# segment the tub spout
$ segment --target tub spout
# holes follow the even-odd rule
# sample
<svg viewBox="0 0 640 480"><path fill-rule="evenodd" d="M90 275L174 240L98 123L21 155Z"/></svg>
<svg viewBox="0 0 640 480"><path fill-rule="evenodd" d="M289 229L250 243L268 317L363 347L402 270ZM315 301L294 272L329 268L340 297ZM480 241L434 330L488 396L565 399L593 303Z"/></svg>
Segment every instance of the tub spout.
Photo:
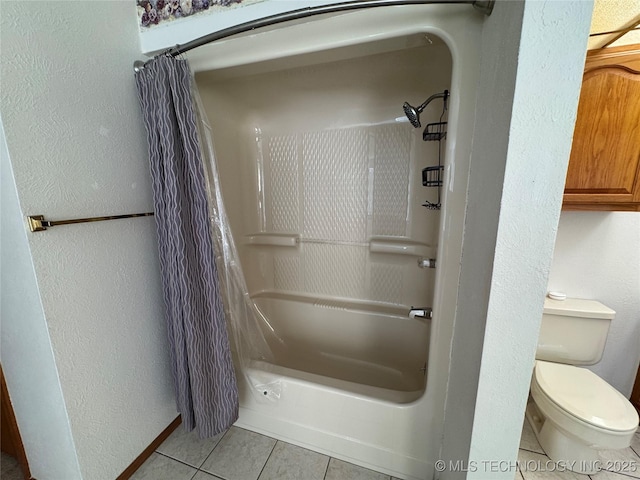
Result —
<svg viewBox="0 0 640 480"><path fill-rule="evenodd" d="M425 307L417 308L412 306L410 311L409 314L409 318L415 319L416 318L422 318L431 319L432 317L432 308L430 307Z"/></svg>
<svg viewBox="0 0 640 480"><path fill-rule="evenodd" d="M418 266L421 268L435 268L436 266L436 259L431 258L427 259L422 258L418 260Z"/></svg>

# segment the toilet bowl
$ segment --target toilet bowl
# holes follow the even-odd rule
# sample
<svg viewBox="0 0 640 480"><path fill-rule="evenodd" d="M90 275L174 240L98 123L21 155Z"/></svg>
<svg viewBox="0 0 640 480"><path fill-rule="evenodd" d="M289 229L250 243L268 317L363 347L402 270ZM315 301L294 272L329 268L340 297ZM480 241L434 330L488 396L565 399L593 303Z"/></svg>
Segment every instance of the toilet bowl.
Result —
<svg viewBox="0 0 640 480"><path fill-rule="evenodd" d="M616 313L599 303L591 300L571 299L560 301L546 299L535 365L531 382L530 397L526 411L526 416L542 448L550 459L577 473L590 474L598 472L602 467L598 454L599 450L628 448L638 427L639 418L635 409L625 397L601 378L589 370L575 365L590 365L600 361L606 340L609 324Z"/></svg>
<svg viewBox="0 0 640 480"><path fill-rule="evenodd" d="M598 453L600 449L619 449L628 447L638 426L638 415L629 401L616 390L595 374L584 368L541 361L537 361L535 366L531 384L531 398L526 411L526 416L542 448L551 459L574 471L587 474L595 473L601 469Z"/></svg>

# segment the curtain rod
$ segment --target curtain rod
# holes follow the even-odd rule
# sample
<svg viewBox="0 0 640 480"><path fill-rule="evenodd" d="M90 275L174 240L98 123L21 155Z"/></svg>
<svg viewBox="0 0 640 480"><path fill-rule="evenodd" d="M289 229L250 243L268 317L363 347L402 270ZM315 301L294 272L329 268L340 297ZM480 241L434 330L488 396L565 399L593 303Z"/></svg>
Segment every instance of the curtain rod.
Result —
<svg viewBox="0 0 640 480"><path fill-rule="evenodd" d="M323 14L340 12L367 8L406 5L451 4L468 4L487 16L491 14L496 0L353 0L331 5L312 6L281 13L235 25L219 31L203 36L181 45L177 45L163 53L167 55L176 56L209 43L260 28L285 22ZM144 68L145 62L139 60L134 62L134 71L138 72Z"/></svg>
<svg viewBox="0 0 640 480"><path fill-rule="evenodd" d="M31 232L35 232L47 230L47 227L51 227L61 225L102 221L149 216L153 216L155 212L147 212L145 213L128 214L120 215L84 218L63 220L51 221L45 220L44 215L35 215L27 216L28 221Z"/></svg>

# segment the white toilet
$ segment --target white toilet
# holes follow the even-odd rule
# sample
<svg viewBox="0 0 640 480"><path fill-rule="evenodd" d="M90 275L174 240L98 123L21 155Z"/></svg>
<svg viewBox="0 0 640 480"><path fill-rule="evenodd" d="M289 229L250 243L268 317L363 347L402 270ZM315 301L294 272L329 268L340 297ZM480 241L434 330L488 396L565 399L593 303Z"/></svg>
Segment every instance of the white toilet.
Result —
<svg viewBox="0 0 640 480"><path fill-rule="evenodd" d="M596 473L601 467L597 450L608 449L619 449L628 447L638 426L639 418L635 409L627 399L605 381L590 371L574 365L593 365L601 360L610 323L616 312L596 301L579 299L553 300L546 297L534 370L531 383L530 399L526 411L526 416L542 448L551 459L568 469L585 474Z"/></svg>

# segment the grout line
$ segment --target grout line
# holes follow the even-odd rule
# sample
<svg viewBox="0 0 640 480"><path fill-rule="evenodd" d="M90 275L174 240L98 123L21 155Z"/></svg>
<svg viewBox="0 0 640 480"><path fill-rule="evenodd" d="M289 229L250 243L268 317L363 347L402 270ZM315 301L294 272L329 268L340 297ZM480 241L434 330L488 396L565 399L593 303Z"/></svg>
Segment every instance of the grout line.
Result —
<svg viewBox="0 0 640 480"><path fill-rule="evenodd" d="M173 457L169 455L165 454L161 452L154 452L166 458L168 458L182 464L192 468L196 470L197 472L198 468L179 459Z"/></svg>
<svg viewBox="0 0 640 480"><path fill-rule="evenodd" d="M603 469L600 471L606 472L613 473L617 475L622 476L626 478L632 478L637 480L640 477L635 477L627 474L627 473L616 471L614 471Z"/></svg>
<svg viewBox="0 0 640 480"><path fill-rule="evenodd" d="M263 466L256 480L260 480L259 479L263 472L265 467L274 451L276 446L280 441L278 440L277 439ZM270 438L272 437L267 437Z"/></svg>
<svg viewBox="0 0 640 480"><path fill-rule="evenodd" d="M213 453L229 432L233 426L228 429L227 430L218 441L213 448L197 468L198 468L199 471L201 468L208 459ZM206 471L205 471L205 473L210 473Z"/></svg>
<svg viewBox="0 0 640 480"><path fill-rule="evenodd" d="M330 463L333 458L334 457L329 457L329 459L327 463L324 474L322 478L324 479L322 480L326 480L326 476L329 468Z"/></svg>
<svg viewBox="0 0 640 480"><path fill-rule="evenodd" d="M520 447L519 450L523 450L531 453L535 453L535 454L547 456L546 453L540 452L541 451L536 451ZM540 449L542 450L541 447Z"/></svg>

